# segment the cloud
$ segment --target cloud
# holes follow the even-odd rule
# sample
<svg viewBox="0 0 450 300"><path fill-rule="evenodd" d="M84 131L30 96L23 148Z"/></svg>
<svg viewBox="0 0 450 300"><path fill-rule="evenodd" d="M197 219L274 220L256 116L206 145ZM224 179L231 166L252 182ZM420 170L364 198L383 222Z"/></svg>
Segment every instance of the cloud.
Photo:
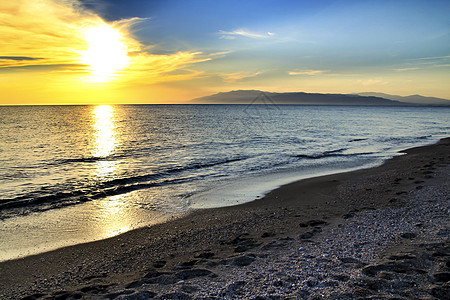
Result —
<svg viewBox="0 0 450 300"><path fill-rule="evenodd" d="M398 72L411 71L421 69L417 67L405 67L407 68L403 68L393 69Z"/></svg>
<svg viewBox="0 0 450 300"><path fill-rule="evenodd" d="M12 60L19 61L26 60L24 61L33 60L39 60L43 58L30 57L20 56L0 56L0 60Z"/></svg>
<svg viewBox="0 0 450 300"><path fill-rule="evenodd" d="M263 73L264 72L252 72L254 73L248 72L236 72L232 73L222 73L218 74L219 76L223 78L224 81L230 83L242 80L242 79L254 77L259 75Z"/></svg>
<svg viewBox="0 0 450 300"><path fill-rule="evenodd" d="M18 65L12 66L1 66L0 64L0 71L1 73L14 71L19 72L39 72L46 71L44 72L53 71L65 71L69 70L73 71L77 70L79 72L86 72L86 66L82 64L47 64L45 65L30 65L16 66Z"/></svg>
<svg viewBox="0 0 450 300"><path fill-rule="evenodd" d="M428 57L424 57L412 59L410 60L435 60L446 59L450 58L450 55L446 55L448 56L440 56Z"/></svg>
<svg viewBox="0 0 450 300"><path fill-rule="evenodd" d="M196 63L208 61L212 59L209 55L205 55L201 52L179 52L174 54L160 55L150 55L144 52L143 52L133 57L131 64L123 71L129 74L124 80L142 83L151 84L162 82L191 79L203 73L201 72L190 70L186 72L178 72L178 74L173 74L177 71L183 70L188 67Z"/></svg>
<svg viewBox="0 0 450 300"><path fill-rule="evenodd" d="M83 7L78 0L16 0L14 1L0 1L0 8L1 16L0 39L2 43L2 56L0 56L0 68L3 74L9 71L22 71L52 73L71 74L81 80L89 76L91 71L83 59L83 55L89 46L86 36L87 29L93 27L108 26L119 32L122 37L121 41L125 46L129 61L129 65L121 70L119 75L113 79L130 83L134 80L148 83L192 78L202 72L188 72L184 75L173 76L168 73L202 62L207 61L224 54L207 54L197 51L193 52L187 51L162 55L151 53L151 47L136 40L133 34L133 25L148 19L138 18L132 18L119 20L112 22L107 22L91 11L79 8Z"/></svg>
<svg viewBox="0 0 450 300"><path fill-rule="evenodd" d="M45 59L43 58L38 57L20 56L0 56L0 70L10 69L22 67L33 64L36 64L36 61L43 60Z"/></svg>
<svg viewBox="0 0 450 300"><path fill-rule="evenodd" d="M450 56L448 55L446 56L442 56L424 57L408 59L409 63L407 64L412 65L417 65L421 67L439 67L443 65L447 65L450 61Z"/></svg>
<svg viewBox="0 0 450 300"><path fill-rule="evenodd" d="M357 80L357 84L358 83L364 86L380 85L384 85L388 84L388 82L382 79L369 79L365 80Z"/></svg>
<svg viewBox="0 0 450 300"><path fill-rule="evenodd" d="M76 52L87 46L83 36L83 28L101 23L101 19L91 14L82 14L75 12L69 1L61 2L46 0L35 1L31 0L0 1L0 10L2 14L2 24L0 32L0 39L2 43L2 58L0 62L0 67L23 67L29 65L69 65L78 63L79 54Z"/></svg>
<svg viewBox="0 0 450 300"><path fill-rule="evenodd" d="M450 66L450 56L449 55L445 56L437 56L423 57L407 59L405 64L403 68L397 68L393 70L397 72L402 72L418 70L429 70L433 68L439 68L446 67Z"/></svg>
<svg viewBox="0 0 450 300"><path fill-rule="evenodd" d="M222 36L219 38L226 39L235 39L238 37L243 37L255 39L266 39L271 37L275 35L275 34L271 32L267 32L266 34L254 33L244 29L236 29L238 30L230 31L226 31L220 30L219 33Z"/></svg>
<svg viewBox="0 0 450 300"><path fill-rule="evenodd" d="M296 71L292 71L288 72L288 74L293 76L300 75L307 75L311 76L323 74L329 72L328 70L294 70Z"/></svg>

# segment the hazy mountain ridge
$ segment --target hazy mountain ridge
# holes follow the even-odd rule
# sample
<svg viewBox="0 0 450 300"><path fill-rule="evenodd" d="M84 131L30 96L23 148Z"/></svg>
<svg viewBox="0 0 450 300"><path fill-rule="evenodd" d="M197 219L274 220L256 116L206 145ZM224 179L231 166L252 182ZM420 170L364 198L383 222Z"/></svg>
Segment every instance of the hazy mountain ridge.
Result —
<svg viewBox="0 0 450 300"><path fill-rule="evenodd" d="M390 99L374 95L348 94L325 94L297 92L275 93L265 92L257 90L235 90L228 92L223 92L203 97L193 99L188 103L201 104L287 104L310 105L356 105L379 106L401 106L442 105L450 105L450 101L437 98L436 102L419 102L416 97L410 101ZM397 96L401 98L409 98L407 97ZM418 96L421 97L428 99L428 97ZM437 100L442 100L439 103ZM442 102L448 101L448 103Z"/></svg>
<svg viewBox="0 0 450 300"><path fill-rule="evenodd" d="M449 106L450 104L450 100L440 98L432 97L427 97L419 95L402 96L396 95L392 95L383 93L371 92L364 92L362 93L358 93L358 95L363 96L372 96L379 97L387 99L392 100L408 103L431 105L442 105Z"/></svg>

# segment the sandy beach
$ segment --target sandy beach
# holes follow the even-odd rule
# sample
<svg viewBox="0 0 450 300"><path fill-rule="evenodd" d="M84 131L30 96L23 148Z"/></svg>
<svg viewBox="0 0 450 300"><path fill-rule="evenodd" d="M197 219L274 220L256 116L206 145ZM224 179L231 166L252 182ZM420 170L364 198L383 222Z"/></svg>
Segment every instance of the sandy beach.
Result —
<svg viewBox="0 0 450 300"><path fill-rule="evenodd" d="M161 224L132 231L106 240L73 246L42 254L0 263L0 299L7 299L290 299L354 299L361 298L384 299L450 299L450 244L449 200L450 190L450 137L433 145L404 150L405 155L396 157L375 168L303 180L283 186L252 202L231 207L193 211L181 218Z"/></svg>

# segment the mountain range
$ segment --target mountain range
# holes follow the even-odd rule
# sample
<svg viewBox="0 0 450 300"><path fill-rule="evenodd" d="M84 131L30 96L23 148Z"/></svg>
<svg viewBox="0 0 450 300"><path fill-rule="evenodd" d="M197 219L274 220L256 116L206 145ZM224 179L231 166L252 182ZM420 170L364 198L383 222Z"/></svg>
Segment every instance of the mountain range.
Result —
<svg viewBox="0 0 450 300"><path fill-rule="evenodd" d="M427 97L419 95L402 96L386 94L384 93L369 92L366 92L362 93L358 93L358 95L363 96L371 96L378 97L391 100L409 103L424 105L424 104L431 105L436 105L440 106L441 105L446 106L450 105L450 100L432 97Z"/></svg>
<svg viewBox="0 0 450 300"><path fill-rule="evenodd" d="M377 106L450 106L450 100L416 95L404 97L379 93L340 94L328 94L310 93L296 92L276 93L266 92L258 90L234 90L236 91L223 92L190 100L189 103L196 104L280 104L303 105L354 105Z"/></svg>

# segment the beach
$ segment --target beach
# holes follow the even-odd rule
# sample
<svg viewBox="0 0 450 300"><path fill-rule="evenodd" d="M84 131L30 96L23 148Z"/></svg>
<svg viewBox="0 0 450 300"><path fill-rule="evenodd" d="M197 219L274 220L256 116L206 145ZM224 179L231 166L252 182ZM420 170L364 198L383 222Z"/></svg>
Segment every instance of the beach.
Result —
<svg viewBox="0 0 450 300"><path fill-rule="evenodd" d="M450 232L449 213L450 137L432 145L404 150L405 155L394 157L378 167L303 180L283 186L254 201L236 206L192 211L182 217L160 224L131 231L109 239L68 247L45 253L0 263L0 299L76 299L148 299L302 299L330 298L339 299L365 298L428 299L448 299L450 294L449 283L449 241Z"/></svg>

